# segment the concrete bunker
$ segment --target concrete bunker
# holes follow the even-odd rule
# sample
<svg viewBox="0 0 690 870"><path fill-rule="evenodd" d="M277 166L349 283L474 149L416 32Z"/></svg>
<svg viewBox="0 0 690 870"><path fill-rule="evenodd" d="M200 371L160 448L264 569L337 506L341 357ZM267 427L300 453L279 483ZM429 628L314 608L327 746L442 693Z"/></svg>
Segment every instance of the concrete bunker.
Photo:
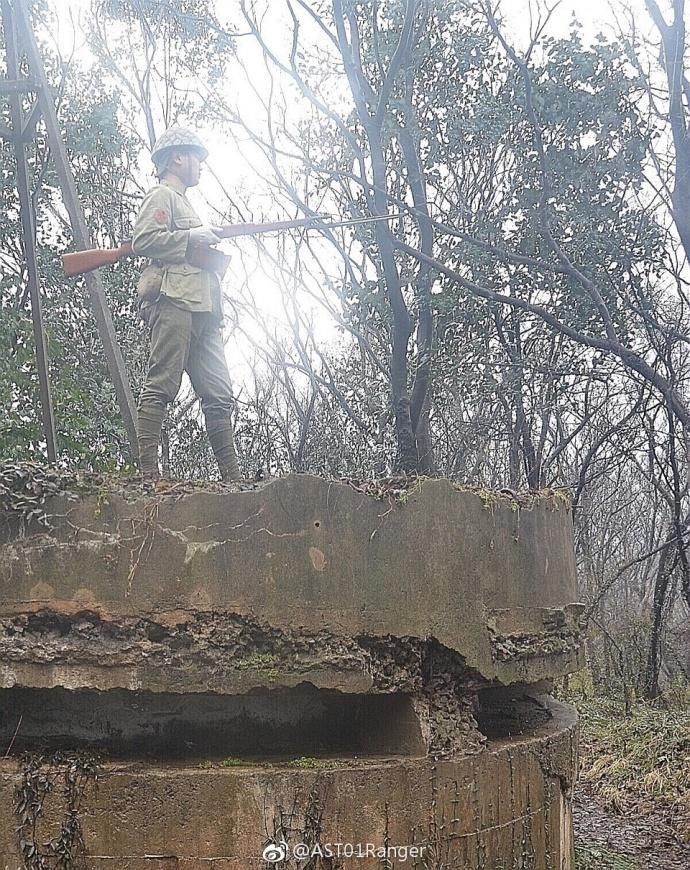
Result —
<svg viewBox="0 0 690 870"><path fill-rule="evenodd" d="M98 492L66 490L47 501L42 523L8 516L0 549L0 738L14 756L0 762L0 865L20 867L15 808L28 776L16 759L25 751L66 753L100 751L98 790L85 785L78 824L90 867L264 868L263 849L271 840L419 844L428 851L423 868L571 868L569 791L575 772L575 717L548 696L549 681L580 666L582 654L569 513L559 494L533 495L523 501L456 489L447 481L419 481L403 492L374 499L364 487L293 475L249 491L185 489L181 492L144 495L133 486L102 484ZM62 823L60 800L53 798L36 829L37 841L49 842ZM381 867L379 860L346 858L322 867ZM156 826L145 817L156 806Z"/></svg>

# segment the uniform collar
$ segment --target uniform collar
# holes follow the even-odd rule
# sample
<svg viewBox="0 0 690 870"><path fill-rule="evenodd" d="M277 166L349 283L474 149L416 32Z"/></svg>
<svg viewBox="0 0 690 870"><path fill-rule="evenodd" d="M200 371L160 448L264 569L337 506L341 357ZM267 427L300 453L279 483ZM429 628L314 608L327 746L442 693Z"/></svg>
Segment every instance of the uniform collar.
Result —
<svg viewBox="0 0 690 870"><path fill-rule="evenodd" d="M159 183L183 195L185 195L187 189L181 181L175 176L169 176L163 180Z"/></svg>

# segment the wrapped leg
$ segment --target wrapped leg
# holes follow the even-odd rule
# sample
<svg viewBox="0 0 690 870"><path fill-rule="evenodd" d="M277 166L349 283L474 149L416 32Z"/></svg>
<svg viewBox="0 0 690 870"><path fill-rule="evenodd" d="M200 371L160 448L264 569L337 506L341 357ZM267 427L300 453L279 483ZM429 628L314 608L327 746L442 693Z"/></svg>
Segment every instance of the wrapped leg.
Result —
<svg viewBox="0 0 690 870"><path fill-rule="evenodd" d="M205 418L208 437L219 467L222 479L228 481L240 480L241 476L235 449L231 413L233 405L232 389L220 330L217 319L212 315L195 315L195 332L190 351L188 370L195 391L200 398Z"/></svg>
<svg viewBox="0 0 690 870"><path fill-rule="evenodd" d="M180 387L182 376L188 360L191 337L192 315L171 303L166 297L162 296L150 309L149 322L151 329L151 346L148 372L139 400L138 427L139 465L143 475L155 478L159 477L158 460L158 447L162 424L168 403L174 400Z"/></svg>

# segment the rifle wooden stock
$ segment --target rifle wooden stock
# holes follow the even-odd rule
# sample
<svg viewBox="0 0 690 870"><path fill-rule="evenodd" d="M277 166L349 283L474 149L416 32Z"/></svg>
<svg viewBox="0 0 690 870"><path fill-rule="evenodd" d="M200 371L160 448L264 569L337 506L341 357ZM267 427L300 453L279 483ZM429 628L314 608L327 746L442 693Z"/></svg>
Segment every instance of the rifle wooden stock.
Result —
<svg viewBox="0 0 690 870"><path fill-rule="evenodd" d="M132 247L131 240L126 240L116 248L108 249L93 249L66 254L62 258L64 272L67 277L72 277L87 273L108 264L112 264L132 254Z"/></svg>
<svg viewBox="0 0 690 870"><path fill-rule="evenodd" d="M62 258L64 274L68 277L74 277L87 273L103 266L112 264L124 258L133 254L131 241L125 241L118 248L106 249L93 249L65 254ZM223 276L227 270L231 257L209 246L203 245L190 245L187 252L186 262L203 270L215 272Z"/></svg>

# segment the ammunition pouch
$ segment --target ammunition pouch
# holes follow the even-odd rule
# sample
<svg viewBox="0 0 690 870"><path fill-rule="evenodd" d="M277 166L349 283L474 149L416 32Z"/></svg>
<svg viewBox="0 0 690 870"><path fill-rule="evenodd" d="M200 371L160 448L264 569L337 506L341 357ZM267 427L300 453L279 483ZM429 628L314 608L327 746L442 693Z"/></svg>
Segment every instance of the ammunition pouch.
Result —
<svg viewBox="0 0 690 870"><path fill-rule="evenodd" d="M137 295L140 303L147 304L156 301L160 293L163 281L164 271L160 266L153 264L149 264L142 271L137 284Z"/></svg>
<svg viewBox="0 0 690 870"><path fill-rule="evenodd" d="M208 245L199 245L189 244L186 253L186 260L191 265L216 274L221 282L227 270L231 259L229 255L223 253Z"/></svg>

